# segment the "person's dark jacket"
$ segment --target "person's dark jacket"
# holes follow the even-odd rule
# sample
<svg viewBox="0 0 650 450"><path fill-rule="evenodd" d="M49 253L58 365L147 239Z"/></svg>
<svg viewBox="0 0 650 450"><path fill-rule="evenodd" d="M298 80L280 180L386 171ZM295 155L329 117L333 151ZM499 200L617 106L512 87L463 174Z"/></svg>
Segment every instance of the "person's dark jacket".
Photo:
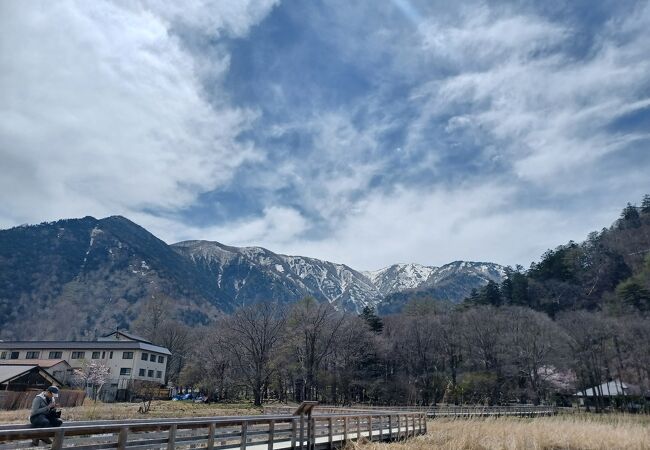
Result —
<svg viewBox="0 0 650 450"><path fill-rule="evenodd" d="M41 414L48 414L51 410L49 406L52 400L43 394L45 393L41 393L36 396L33 401L30 415L30 419L35 416Z"/></svg>

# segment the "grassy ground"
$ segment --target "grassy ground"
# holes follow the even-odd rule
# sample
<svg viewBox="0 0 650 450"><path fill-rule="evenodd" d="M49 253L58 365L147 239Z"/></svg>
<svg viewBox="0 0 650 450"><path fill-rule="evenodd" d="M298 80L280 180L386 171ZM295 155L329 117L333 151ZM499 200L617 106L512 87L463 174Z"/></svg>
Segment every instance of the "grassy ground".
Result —
<svg viewBox="0 0 650 450"><path fill-rule="evenodd" d="M564 449L579 450L650 449L650 416L615 415L565 415L532 419L504 418L457 420L436 419L428 422L428 434L400 443L385 444L371 443L359 444L351 443L346 450L509 450L519 449L556 450Z"/></svg>
<svg viewBox="0 0 650 450"><path fill-rule="evenodd" d="M650 450L650 416L611 414L598 415L592 414L564 415L532 419L508 418L474 419L466 420L437 419L428 421L428 434L397 443L351 443L346 450L497 450L524 449L547 450L610 450L619 449ZM244 415L257 415L262 411L250 404L210 405L185 402L156 401L147 415L138 413L139 403L115 403L111 404L97 403L87 400L82 407L63 409L63 418L67 421L94 420L113 420L117 419ZM27 423L28 410L0 411L0 424Z"/></svg>
<svg viewBox="0 0 650 450"><path fill-rule="evenodd" d="M220 416L245 415L255 415L261 413L261 409L254 407L250 404L200 404L183 401L154 401L149 412L145 415L138 412L141 403L95 403L87 398L83 406L72 408L62 408L62 417L64 421L111 420L133 418L137 419L183 417ZM0 411L0 424L28 423L29 409L10 411Z"/></svg>

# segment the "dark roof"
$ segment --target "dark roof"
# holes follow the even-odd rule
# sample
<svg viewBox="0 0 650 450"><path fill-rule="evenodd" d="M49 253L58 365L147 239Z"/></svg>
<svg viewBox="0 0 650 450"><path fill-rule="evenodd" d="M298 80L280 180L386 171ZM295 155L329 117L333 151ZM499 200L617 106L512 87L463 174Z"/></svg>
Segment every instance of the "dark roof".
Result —
<svg viewBox="0 0 650 450"><path fill-rule="evenodd" d="M3 360L0 360L0 365L19 365L23 366L28 365L34 366L34 365L45 368L50 368L58 364L63 363L69 367L71 366L65 360L61 359L7 359Z"/></svg>
<svg viewBox="0 0 650 450"><path fill-rule="evenodd" d="M132 333L120 330L115 331L105 335L99 340L103 340L112 336L115 336L114 340L118 340L118 335L121 335L129 339L149 344L153 344L152 342L143 337L136 335Z"/></svg>
<svg viewBox="0 0 650 450"><path fill-rule="evenodd" d="M105 341L0 341L0 349L12 350L27 349L47 349L86 350L100 349L111 350L124 350L137 349L169 355L172 355L167 348L141 342L126 340L122 341L114 340L109 340Z"/></svg>
<svg viewBox="0 0 650 450"><path fill-rule="evenodd" d="M38 371L42 377L53 383L57 384L61 386L61 382L41 368L35 365L30 366L20 365L0 365L0 383L4 384L33 371Z"/></svg>

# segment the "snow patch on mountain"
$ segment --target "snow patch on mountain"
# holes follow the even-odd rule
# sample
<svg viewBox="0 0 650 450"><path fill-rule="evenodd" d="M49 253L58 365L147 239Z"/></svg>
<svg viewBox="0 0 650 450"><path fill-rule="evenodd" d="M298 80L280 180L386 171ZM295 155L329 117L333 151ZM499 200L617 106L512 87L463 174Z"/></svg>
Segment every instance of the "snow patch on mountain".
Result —
<svg viewBox="0 0 650 450"><path fill-rule="evenodd" d="M504 274L503 268L495 264L458 261L439 267L416 264L397 264L375 271L359 272L345 265L306 257L277 254L262 247L232 247L209 241L184 241L171 246L178 252L187 256L198 265L209 271L209 276L215 279L215 289L231 289L230 294L234 299L253 297L286 301L293 301L308 296L331 303L338 308L360 312L366 306L377 307L387 295L399 292L429 288L461 278L479 288L490 280L501 281Z"/></svg>

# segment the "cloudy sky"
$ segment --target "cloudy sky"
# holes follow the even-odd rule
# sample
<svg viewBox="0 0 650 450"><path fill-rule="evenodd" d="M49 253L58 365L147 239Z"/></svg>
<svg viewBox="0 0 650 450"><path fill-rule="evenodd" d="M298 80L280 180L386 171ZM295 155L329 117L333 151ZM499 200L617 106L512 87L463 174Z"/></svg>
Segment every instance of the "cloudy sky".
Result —
<svg viewBox="0 0 650 450"><path fill-rule="evenodd" d="M169 243L189 239L207 239L238 246L259 245L277 252L322 258L365 270L405 261L437 265L460 259L529 266L543 251L611 224L627 201L638 202L650 189L650 1L514 1L510 2L402 0L360 1L339 0L51 1L2 0L0 10L0 228L72 217L125 215Z"/></svg>

